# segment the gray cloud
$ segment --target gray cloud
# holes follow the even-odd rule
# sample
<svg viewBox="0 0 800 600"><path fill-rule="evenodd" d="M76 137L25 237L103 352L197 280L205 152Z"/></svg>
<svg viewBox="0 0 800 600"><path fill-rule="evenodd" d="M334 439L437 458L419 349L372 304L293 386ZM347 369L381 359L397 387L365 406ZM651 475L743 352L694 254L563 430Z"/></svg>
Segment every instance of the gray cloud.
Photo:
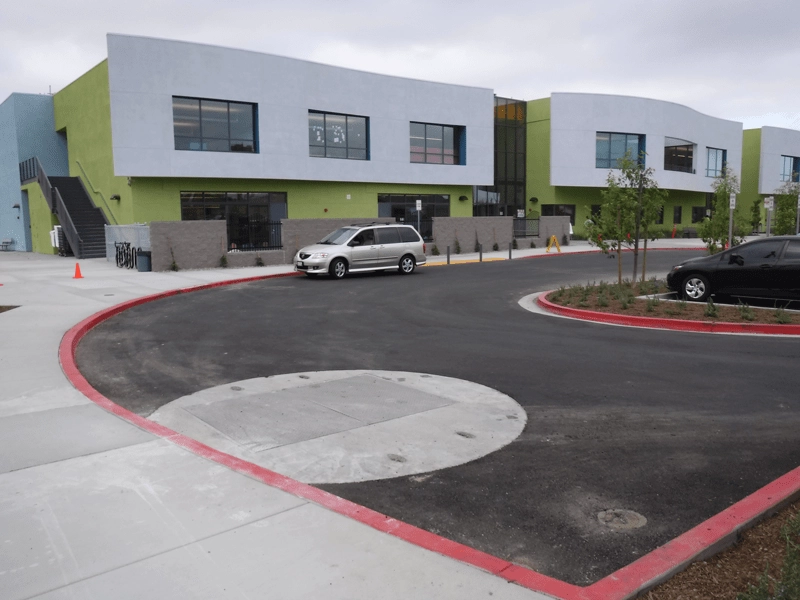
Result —
<svg viewBox="0 0 800 600"><path fill-rule="evenodd" d="M30 3L5 3L0 10L0 100L13 91L43 93L57 91L106 57L105 33L114 32L215 44L267 52L382 73L492 88L500 95L524 99L543 97L554 91L579 91L638 95L679 102L707 114L744 121L746 128L766 124L800 128L799 83L792 73L800 57L793 24L800 18L800 4L792 0L696 0L518 1L490 2L483 0L388 0L380 3L357 0L305 0L301 3L247 0L236 2L168 0L143 0L137 3L85 0L67 3L42 1Z"/></svg>

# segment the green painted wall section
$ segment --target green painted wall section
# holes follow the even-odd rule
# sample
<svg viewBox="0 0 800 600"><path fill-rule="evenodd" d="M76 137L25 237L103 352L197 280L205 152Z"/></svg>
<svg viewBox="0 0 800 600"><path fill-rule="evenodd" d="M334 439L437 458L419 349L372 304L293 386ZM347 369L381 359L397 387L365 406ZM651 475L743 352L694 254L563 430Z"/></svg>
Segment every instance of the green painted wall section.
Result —
<svg viewBox="0 0 800 600"><path fill-rule="evenodd" d="M526 197L528 201L528 211L541 212L541 204L550 204L555 202L555 188L551 187L549 178L550 168L550 97L527 102L527 117L526 132L527 136L526 151ZM538 202L534 204L529 201L533 197L538 198Z"/></svg>
<svg viewBox="0 0 800 600"><path fill-rule="evenodd" d="M764 195L759 195L758 190L760 171L761 129L750 129L743 131L742 165L740 193L737 199L737 211L744 210L749 216L753 202L757 199L763 199ZM765 211L762 205L761 212L762 223L765 222Z"/></svg>
<svg viewBox="0 0 800 600"><path fill-rule="evenodd" d="M131 222L147 223L152 221L181 220L180 191L252 192L287 192L288 218L369 218L378 216L377 196L384 193L401 194L450 194L450 216L459 217L472 216L472 188L468 186L441 186L400 184L292 181L287 180L204 179L199 178L133 178L131 187L134 209ZM466 196L468 200L460 201L460 196Z"/></svg>
<svg viewBox="0 0 800 600"><path fill-rule="evenodd" d="M114 176L111 126L108 64L105 60L63 89L54 95L55 126L57 131L66 131L70 176L77 176L81 178L95 205L105 212L110 223L134 223L131 188L127 184L127 178ZM120 194L121 201L111 201L110 196Z"/></svg>
<svg viewBox="0 0 800 600"><path fill-rule="evenodd" d="M59 224L56 216L52 214L40 187L36 181L25 185L20 188L27 193L30 216L31 230L32 251L37 253L46 254L57 254L58 250L52 247L49 234L54 225Z"/></svg>

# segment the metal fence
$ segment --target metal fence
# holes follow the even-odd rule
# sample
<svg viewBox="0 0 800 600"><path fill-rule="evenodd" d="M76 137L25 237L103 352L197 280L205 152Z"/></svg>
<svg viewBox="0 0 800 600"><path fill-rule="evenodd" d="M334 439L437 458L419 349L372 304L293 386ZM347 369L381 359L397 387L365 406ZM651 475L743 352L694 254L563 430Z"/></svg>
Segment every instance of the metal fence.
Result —
<svg viewBox="0 0 800 600"><path fill-rule="evenodd" d="M539 237L539 228L540 220L538 219L514 218L513 233L515 238L535 237Z"/></svg>
<svg viewBox="0 0 800 600"><path fill-rule="evenodd" d="M282 249L282 223L278 221L271 221L254 218L250 218L244 223L228 223L228 251L246 251L275 250Z"/></svg>

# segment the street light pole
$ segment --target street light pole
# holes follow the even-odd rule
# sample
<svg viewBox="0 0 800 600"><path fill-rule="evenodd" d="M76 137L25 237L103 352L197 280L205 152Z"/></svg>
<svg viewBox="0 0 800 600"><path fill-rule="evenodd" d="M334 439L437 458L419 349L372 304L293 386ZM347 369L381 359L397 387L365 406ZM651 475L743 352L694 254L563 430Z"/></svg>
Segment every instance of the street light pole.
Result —
<svg viewBox="0 0 800 600"><path fill-rule="evenodd" d="M797 210L796 223L796 234L800 234L800 194L798 194Z"/></svg>

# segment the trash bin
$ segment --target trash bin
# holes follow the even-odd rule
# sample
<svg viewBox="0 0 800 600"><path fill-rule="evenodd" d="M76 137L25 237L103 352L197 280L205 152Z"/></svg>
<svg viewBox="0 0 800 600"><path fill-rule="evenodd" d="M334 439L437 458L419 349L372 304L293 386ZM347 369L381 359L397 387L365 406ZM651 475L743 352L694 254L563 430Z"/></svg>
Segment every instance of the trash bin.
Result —
<svg viewBox="0 0 800 600"><path fill-rule="evenodd" d="M152 270L151 261L151 251L137 250L137 268L138 272L149 272Z"/></svg>

